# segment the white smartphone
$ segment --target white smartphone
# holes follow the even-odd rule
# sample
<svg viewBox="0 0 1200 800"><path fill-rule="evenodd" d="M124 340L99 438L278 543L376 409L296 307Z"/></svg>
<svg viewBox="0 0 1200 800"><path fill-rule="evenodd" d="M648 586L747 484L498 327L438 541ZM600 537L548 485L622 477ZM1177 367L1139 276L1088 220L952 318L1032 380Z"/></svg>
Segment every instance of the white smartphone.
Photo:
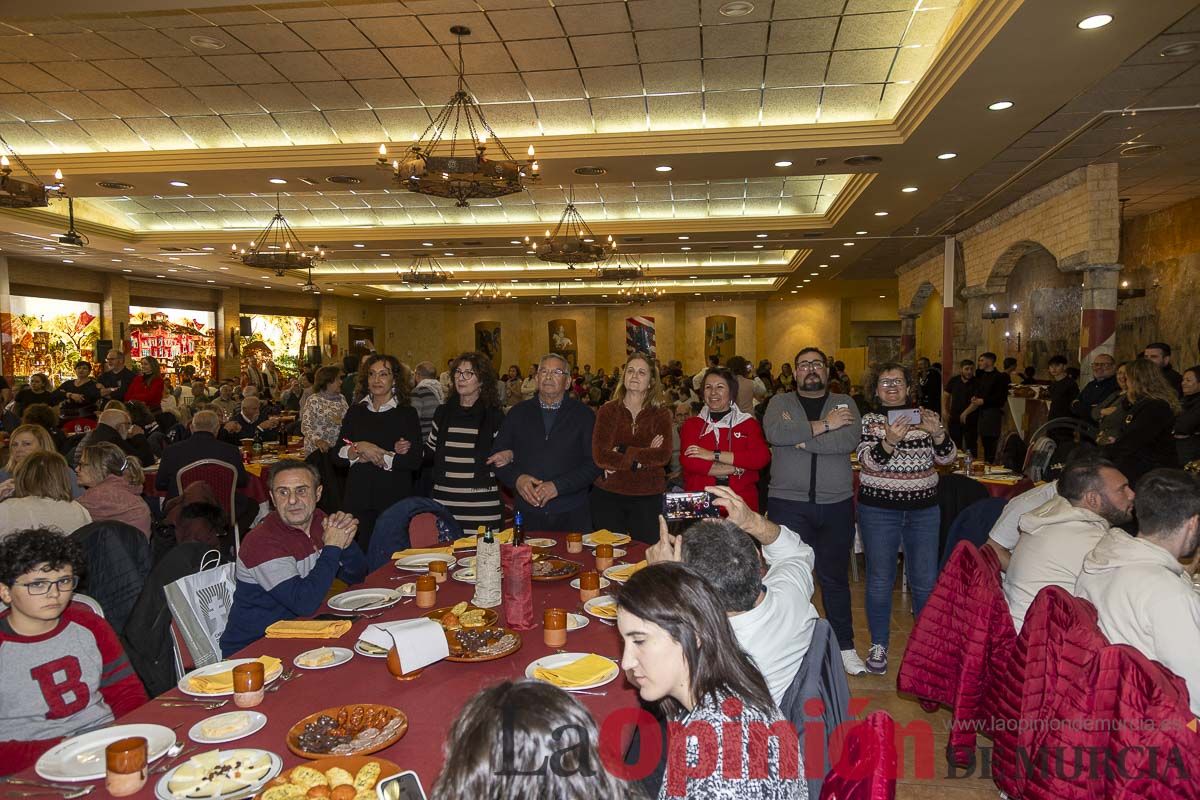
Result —
<svg viewBox="0 0 1200 800"><path fill-rule="evenodd" d="M841 410L848 409L848 405L843 403L835 405L835 410Z"/></svg>
<svg viewBox="0 0 1200 800"><path fill-rule="evenodd" d="M899 420L904 420L913 425L918 425L921 421L921 416L920 409L914 408L906 409L888 409L888 424L893 425Z"/></svg>

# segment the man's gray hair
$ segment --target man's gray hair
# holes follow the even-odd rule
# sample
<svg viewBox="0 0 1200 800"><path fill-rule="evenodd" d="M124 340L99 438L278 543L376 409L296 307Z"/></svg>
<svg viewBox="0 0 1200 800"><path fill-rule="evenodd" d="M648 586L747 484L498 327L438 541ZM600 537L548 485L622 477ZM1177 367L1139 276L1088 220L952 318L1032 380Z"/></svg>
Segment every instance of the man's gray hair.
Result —
<svg viewBox="0 0 1200 800"><path fill-rule="evenodd" d="M303 470L307 472L312 478L313 486L317 487L321 486L320 475L316 467L307 462L296 459L282 459L272 466L270 477L270 487L273 491L277 479L280 475L288 471Z"/></svg>
<svg viewBox="0 0 1200 800"><path fill-rule="evenodd" d="M539 371L546 361L551 360L557 360L562 363L565 371L570 372L570 365L566 358L559 354L551 352L544 355L539 359L538 365Z"/></svg>
<svg viewBox="0 0 1200 800"><path fill-rule="evenodd" d="M215 411L204 409L194 413L191 420L191 426L194 431L199 430L215 434L220 430L220 417Z"/></svg>
<svg viewBox="0 0 1200 800"><path fill-rule="evenodd" d="M256 386L248 385L242 390L243 398L252 398L250 397L258 398L258 390Z"/></svg>
<svg viewBox="0 0 1200 800"><path fill-rule="evenodd" d="M426 361L422 361L415 366L414 373L418 379L427 379L436 378L438 375L436 368L432 362Z"/></svg>

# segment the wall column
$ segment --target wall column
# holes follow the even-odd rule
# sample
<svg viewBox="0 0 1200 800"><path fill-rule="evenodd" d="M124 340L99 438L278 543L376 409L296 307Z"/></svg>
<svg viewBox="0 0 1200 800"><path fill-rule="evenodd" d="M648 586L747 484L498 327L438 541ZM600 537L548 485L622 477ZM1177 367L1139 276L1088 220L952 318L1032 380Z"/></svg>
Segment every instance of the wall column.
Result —
<svg viewBox="0 0 1200 800"><path fill-rule="evenodd" d="M10 326L12 310L7 257L0 255L0 321L7 322ZM9 328L10 335L0 335L0 374L8 377L11 385L14 376L13 347L11 328Z"/></svg>
<svg viewBox="0 0 1200 800"><path fill-rule="evenodd" d="M900 322L900 363L911 368L915 365L916 347L916 321L919 314L908 309L904 309L899 312Z"/></svg>
<svg viewBox="0 0 1200 800"><path fill-rule="evenodd" d="M109 275L106 280L101 311L101 338L111 340L114 348L123 353L128 353L127 340L130 310L129 282L125 277L118 275Z"/></svg>
<svg viewBox="0 0 1200 800"><path fill-rule="evenodd" d="M1094 354L1105 353L1115 356L1115 340L1119 275L1122 265L1118 264L1090 265L1082 269L1084 287L1081 313L1079 359L1082 380L1086 381L1091 379L1090 359Z"/></svg>
<svg viewBox="0 0 1200 800"><path fill-rule="evenodd" d="M955 312L956 278L955 274L956 242L955 237L946 237L944 241L942 297L943 301L942 340L942 373L943 385L947 384L956 371L955 347Z"/></svg>
<svg viewBox="0 0 1200 800"><path fill-rule="evenodd" d="M238 339L240 324L240 290L233 288L221 290L220 299L216 315L217 327L215 344L218 362L217 379L240 379L240 352L234 352L233 348Z"/></svg>

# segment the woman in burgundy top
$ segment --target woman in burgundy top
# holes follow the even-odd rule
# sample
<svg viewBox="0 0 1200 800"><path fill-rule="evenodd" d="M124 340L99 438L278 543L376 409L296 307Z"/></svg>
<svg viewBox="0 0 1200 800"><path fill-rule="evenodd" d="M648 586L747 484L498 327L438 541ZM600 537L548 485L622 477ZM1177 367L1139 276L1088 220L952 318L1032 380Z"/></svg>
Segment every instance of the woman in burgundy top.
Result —
<svg viewBox="0 0 1200 800"><path fill-rule="evenodd" d="M687 419L680 431L680 460L686 492L696 492L715 484L729 485L753 510L758 511L758 471L770 462L770 451L758 422L752 414L742 411L734 400L736 382L733 374L726 368L710 368L704 374L701 391L705 405L698 416Z"/></svg>
<svg viewBox="0 0 1200 800"><path fill-rule="evenodd" d="M592 448L594 462L605 471L595 482L590 497L593 527L627 534L642 542L652 543L658 540L658 516L661 512L665 481L665 467L670 459L672 447L670 410L666 407L656 363L649 355L635 352L627 361L612 400L600 407L593 432Z"/></svg>
<svg viewBox="0 0 1200 800"><path fill-rule="evenodd" d="M139 363L141 373L134 378L125 394L124 402L139 401L144 403L154 412L160 412L164 389L164 381L158 361L154 358L148 356L141 359Z"/></svg>

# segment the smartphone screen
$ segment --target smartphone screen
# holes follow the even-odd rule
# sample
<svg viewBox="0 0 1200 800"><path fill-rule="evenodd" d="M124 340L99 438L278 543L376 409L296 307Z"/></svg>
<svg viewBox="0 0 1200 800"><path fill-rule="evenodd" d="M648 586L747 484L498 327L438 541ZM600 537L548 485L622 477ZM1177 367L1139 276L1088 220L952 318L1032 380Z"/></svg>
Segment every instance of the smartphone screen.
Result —
<svg viewBox="0 0 1200 800"><path fill-rule="evenodd" d="M411 771L407 771L381 780L376 787L377 797L381 800L426 800L426 796L416 774Z"/></svg>
<svg viewBox="0 0 1200 800"><path fill-rule="evenodd" d="M891 425L902 419L908 422L912 425L920 424L921 420L920 410L915 408L910 409L890 409L888 412L888 424Z"/></svg>
<svg viewBox="0 0 1200 800"><path fill-rule="evenodd" d="M664 504L663 516L668 522L675 521L708 518L715 518L719 516L719 508L712 503L713 496L706 492L693 492L691 493L674 493L664 495L663 506Z"/></svg>

